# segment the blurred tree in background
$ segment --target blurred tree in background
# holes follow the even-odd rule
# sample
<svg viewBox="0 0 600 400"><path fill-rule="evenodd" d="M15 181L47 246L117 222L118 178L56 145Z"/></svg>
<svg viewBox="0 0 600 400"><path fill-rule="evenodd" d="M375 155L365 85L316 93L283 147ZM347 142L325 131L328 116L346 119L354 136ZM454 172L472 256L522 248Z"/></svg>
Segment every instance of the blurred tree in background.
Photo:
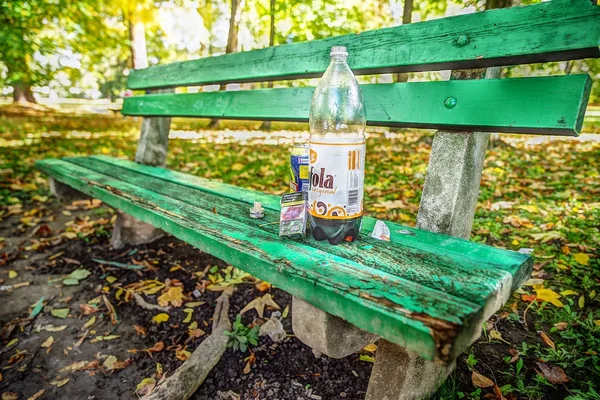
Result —
<svg viewBox="0 0 600 400"><path fill-rule="evenodd" d="M128 69L227 53L358 32L455 14L528 4L538 0L229 0L0 0L0 93L12 97L15 102L34 102L36 97L117 98L124 93ZM559 74L572 73L589 73L596 79L600 71L600 62L595 60L505 68L505 76L535 75L541 71ZM591 98L596 102L600 100L600 88L595 87ZM408 75L395 78L405 80Z"/></svg>

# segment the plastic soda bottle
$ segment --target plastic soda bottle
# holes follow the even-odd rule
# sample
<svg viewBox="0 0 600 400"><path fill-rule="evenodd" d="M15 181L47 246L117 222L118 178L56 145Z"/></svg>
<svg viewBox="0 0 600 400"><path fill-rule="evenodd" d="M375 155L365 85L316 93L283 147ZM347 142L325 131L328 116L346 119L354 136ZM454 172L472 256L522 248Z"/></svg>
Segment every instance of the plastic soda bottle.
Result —
<svg viewBox="0 0 600 400"><path fill-rule="evenodd" d="M363 193L365 158L365 134L366 118L363 97L359 86L346 61L349 54L344 46L333 46L330 53L331 62L321 79L313 95L309 119L310 128L309 155L310 188L308 194L310 224L313 237L317 240L328 239L331 244L338 244L343 241L353 241L358 237L361 226L363 210Z"/></svg>

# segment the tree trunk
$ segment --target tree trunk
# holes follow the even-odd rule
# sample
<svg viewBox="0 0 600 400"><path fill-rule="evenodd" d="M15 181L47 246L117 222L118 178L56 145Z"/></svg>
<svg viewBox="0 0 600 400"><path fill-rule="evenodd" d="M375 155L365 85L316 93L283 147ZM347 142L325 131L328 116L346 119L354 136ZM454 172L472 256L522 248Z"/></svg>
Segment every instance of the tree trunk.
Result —
<svg viewBox="0 0 600 400"><path fill-rule="evenodd" d="M34 97L32 92L31 85L19 81L17 82L13 82L12 86L13 88L13 103L23 104L26 103L38 103Z"/></svg>
<svg viewBox="0 0 600 400"><path fill-rule="evenodd" d="M32 90L31 79L32 75L27 64L27 58L25 54L22 54L14 63L7 65L8 69L8 78L13 89L13 103L23 104L26 103L37 103L37 102L33 95Z"/></svg>
<svg viewBox="0 0 600 400"><path fill-rule="evenodd" d="M274 45L275 27L275 0L270 0L270 26L269 47L271 47ZM264 121L261 126L260 129L264 131L269 131L271 128L271 121ZM273 82L268 82L267 85L268 89L273 87Z"/></svg>
<svg viewBox="0 0 600 400"><path fill-rule="evenodd" d="M402 24L403 25L412 23L413 0L405 0L403 9ZM397 73L394 77L394 82L407 82L409 77L407 73Z"/></svg>
<svg viewBox="0 0 600 400"><path fill-rule="evenodd" d="M229 24L228 38L226 48L226 54L232 53L237 51L238 45L238 40L239 22L242 8L244 4L244 0L231 0L231 12ZM208 127L212 129L219 129L219 119L213 118L210 122ZM226 85L220 85L220 90L225 90Z"/></svg>

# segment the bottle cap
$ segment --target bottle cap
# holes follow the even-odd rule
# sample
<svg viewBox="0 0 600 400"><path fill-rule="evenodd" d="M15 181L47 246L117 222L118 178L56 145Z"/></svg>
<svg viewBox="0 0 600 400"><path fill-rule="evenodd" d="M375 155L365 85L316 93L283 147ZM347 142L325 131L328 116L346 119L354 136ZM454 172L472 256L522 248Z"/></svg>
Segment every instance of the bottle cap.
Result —
<svg viewBox="0 0 600 400"><path fill-rule="evenodd" d="M343 56L347 57L348 56L348 52L346 46L333 46L331 49L330 56Z"/></svg>

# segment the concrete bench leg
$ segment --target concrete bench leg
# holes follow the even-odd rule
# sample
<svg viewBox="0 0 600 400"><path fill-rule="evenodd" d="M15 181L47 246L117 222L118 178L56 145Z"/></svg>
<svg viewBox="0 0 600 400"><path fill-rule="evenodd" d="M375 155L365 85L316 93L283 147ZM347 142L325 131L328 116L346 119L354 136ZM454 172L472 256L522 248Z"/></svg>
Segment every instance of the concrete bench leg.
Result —
<svg viewBox="0 0 600 400"><path fill-rule="evenodd" d="M292 325L294 333L299 340L312 348L314 352L321 353L333 358L342 358L359 351L368 344L375 342L378 338L377 336L360 329L340 318L321 310L297 297L293 297L292 302Z"/></svg>
<svg viewBox="0 0 600 400"><path fill-rule="evenodd" d="M165 235L165 232L149 224L143 222L127 214L118 211L118 215L115 224L111 238L111 244L116 249L120 249L124 247L128 244L133 245L137 245L149 243Z"/></svg>
<svg viewBox="0 0 600 400"><path fill-rule="evenodd" d="M366 400L412 400L422 399L435 392L453 370L455 365L443 366L427 360L396 345L382 339L378 343L378 348L376 354L376 360L370 378Z"/></svg>
<svg viewBox="0 0 600 400"><path fill-rule="evenodd" d="M62 200L62 201L70 203L74 201L81 200L86 200L91 198L83 193L78 191L75 189L54 179L53 177L49 177L48 180L50 192L56 197Z"/></svg>
<svg viewBox="0 0 600 400"><path fill-rule="evenodd" d="M165 167L168 147L168 139L170 128L171 118L165 117L145 117L142 122L141 132L135 156L135 161L141 164L161 167ZM129 215L119 212L115 225L111 239L111 243L115 249L119 249L128 244L133 245L137 245L149 243L165 235L164 231L160 230ZM154 90L152 93L172 93L173 89Z"/></svg>

